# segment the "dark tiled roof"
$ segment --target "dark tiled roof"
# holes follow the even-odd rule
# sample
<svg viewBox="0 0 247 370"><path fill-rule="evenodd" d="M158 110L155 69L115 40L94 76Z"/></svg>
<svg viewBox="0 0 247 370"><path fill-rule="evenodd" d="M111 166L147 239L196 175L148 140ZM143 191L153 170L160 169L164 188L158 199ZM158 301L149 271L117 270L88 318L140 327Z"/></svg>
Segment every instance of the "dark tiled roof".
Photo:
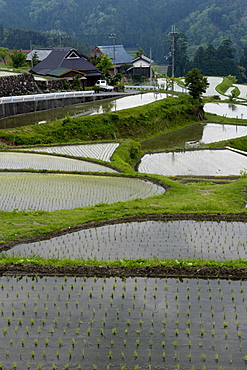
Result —
<svg viewBox="0 0 247 370"><path fill-rule="evenodd" d="M98 73L100 76L101 72L94 65L89 62L83 57L75 50L66 48L67 49L56 49L51 52L44 60L36 65L32 70L33 73L45 75L45 74L49 74L50 71L60 68L64 68L66 70L73 70L86 73L91 72Z"/></svg>

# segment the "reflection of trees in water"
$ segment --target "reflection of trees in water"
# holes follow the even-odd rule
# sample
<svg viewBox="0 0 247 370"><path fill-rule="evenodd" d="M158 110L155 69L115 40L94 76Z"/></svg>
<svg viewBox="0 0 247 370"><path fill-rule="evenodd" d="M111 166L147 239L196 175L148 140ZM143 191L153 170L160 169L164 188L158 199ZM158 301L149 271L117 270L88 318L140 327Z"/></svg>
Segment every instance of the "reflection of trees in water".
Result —
<svg viewBox="0 0 247 370"><path fill-rule="evenodd" d="M112 101L108 102L106 104L106 101L102 107L104 113L107 113L113 111L115 107L116 102L114 101Z"/></svg>
<svg viewBox="0 0 247 370"><path fill-rule="evenodd" d="M198 142L202 139L203 133L203 125L199 124L195 124L195 125L190 126L174 132L160 136L154 139L141 143L141 145L142 149L147 150L155 150L162 149L171 148L179 146L184 146L186 141L198 141Z"/></svg>
<svg viewBox="0 0 247 370"><path fill-rule="evenodd" d="M234 104L228 104L228 108L232 110L232 111L236 111L237 110L237 106Z"/></svg>

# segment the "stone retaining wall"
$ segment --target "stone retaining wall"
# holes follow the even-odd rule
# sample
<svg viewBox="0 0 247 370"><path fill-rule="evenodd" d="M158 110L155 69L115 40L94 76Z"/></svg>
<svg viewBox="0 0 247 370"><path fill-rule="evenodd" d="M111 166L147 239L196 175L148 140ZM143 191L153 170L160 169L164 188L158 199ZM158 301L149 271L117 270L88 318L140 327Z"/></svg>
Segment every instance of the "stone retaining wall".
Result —
<svg viewBox="0 0 247 370"><path fill-rule="evenodd" d="M56 80L35 80L32 74L27 73L23 73L23 74L7 76L0 77L0 97L15 96L32 94L36 94L44 92L49 92L64 91L64 85L63 80L58 79Z"/></svg>
<svg viewBox="0 0 247 370"><path fill-rule="evenodd" d="M14 96L40 93L41 92L34 79L33 75L27 73L23 73L25 74L6 76L0 77L0 97Z"/></svg>
<svg viewBox="0 0 247 370"><path fill-rule="evenodd" d="M39 89L43 92L52 92L63 91L65 90L64 86L64 82L62 79L59 79L55 80L46 80L42 81L40 80L36 81L36 83Z"/></svg>

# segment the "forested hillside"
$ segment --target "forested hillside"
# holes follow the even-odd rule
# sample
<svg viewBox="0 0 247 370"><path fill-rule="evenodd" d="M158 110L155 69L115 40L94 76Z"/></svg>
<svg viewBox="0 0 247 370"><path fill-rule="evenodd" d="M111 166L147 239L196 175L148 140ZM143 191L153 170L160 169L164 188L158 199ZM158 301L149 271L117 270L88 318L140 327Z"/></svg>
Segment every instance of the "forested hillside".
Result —
<svg viewBox="0 0 247 370"><path fill-rule="evenodd" d="M171 29L171 25L175 25L177 30L187 35L188 49L188 55L191 57L200 45L205 47L211 43L217 48L224 39L230 38L238 51L237 58L241 56L242 49L247 43L247 0L125 0L123 5L123 0L42 0L21 0L0 0L0 23L5 28L19 28L45 32L62 37L67 35L72 36L90 45L105 44L111 44L113 40L108 37L113 31L116 35L116 43L122 44L126 47L142 47L147 55L152 46L152 55L156 62L163 63L164 57L169 51L170 43L168 33Z"/></svg>
<svg viewBox="0 0 247 370"><path fill-rule="evenodd" d="M78 39L72 37L64 34L51 31L43 33L38 31L27 30L21 29L8 28L4 28L0 24L0 47L5 47L9 49L21 49L28 50L34 47L41 47L50 48L59 46L62 42L62 46L67 47L73 47L77 49L82 53L86 54L90 52L90 48L84 43Z"/></svg>

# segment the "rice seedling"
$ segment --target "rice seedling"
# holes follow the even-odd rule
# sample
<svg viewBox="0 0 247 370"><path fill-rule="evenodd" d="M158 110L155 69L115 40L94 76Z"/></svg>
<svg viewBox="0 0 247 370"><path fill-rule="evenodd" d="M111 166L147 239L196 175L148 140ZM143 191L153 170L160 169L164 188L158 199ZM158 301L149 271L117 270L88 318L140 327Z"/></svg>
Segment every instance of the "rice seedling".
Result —
<svg viewBox="0 0 247 370"><path fill-rule="evenodd" d="M23 351L22 358L27 352L36 368L38 364L47 361L53 352L57 368L64 368L67 361L71 367L78 368L78 357L77 353L81 351L77 344L77 333L79 342L84 346L84 359L81 355L81 366L88 368L94 363L98 365L98 357L102 352L107 354L101 357L102 367L109 365L120 364L129 361L129 356L141 367L149 365L153 367L161 366L164 360L167 366L174 367L174 361L183 368L182 364L186 361L190 363L190 367L195 366L200 361L209 367L212 362L216 363L215 354L219 356L218 367L229 361L234 349L234 337L238 339L236 327L235 314L238 308L238 328L244 327L243 318L245 314L246 306L238 303L241 295L239 282L232 281L230 285L224 285L224 281L210 281L211 289L207 281L184 279L183 284L178 280L172 279L128 278L124 280L125 288L125 298L123 304L121 298L123 283L120 278L102 279L92 277L83 282L83 290L80 289L84 278L67 277L65 282L63 277L41 279L29 281L27 288L24 286L26 315L21 317L22 327L18 320L23 304L18 308L14 289L22 290L15 285L13 291L10 284L14 281L10 279L10 283L4 281L5 289L11 292L9 299L4 302L6 310L3 317L3 321L8 329L6 345L6 349L9 353L9 360L10 366L16 359L13 354L17 348L19 335L19 346ZM232 360L232 367L240 367L239 363L244 360L235 356ZM217 329L214 338L214 343L209 342L207 332ZM232 341L222 346L225 330L229 331L228 336ZM100 308L97 297L102 290L103 283L105 295L101 300L102 308ZM10 346L11 334L16 325L19 330ZM48 314L45 318L45 325L42 325L42 313L48 307ZM225 299L221 301L216 289L218 284ZM93 296L89 308L86 302L91 289ZM143 308L143 292L147 292L147 306ZM132 306L132 291L136 291L135 307ZM37 317L32 316L33 307L39 308ZM114 291L112 308L109 301L109 294ZM235 303L231 301L231 290L234 286ZM215 312L214 321L210 321L212 305ZM176 354L171 353L168 343L172 343ZM214 298L210 300L207 293L210 288ZM201 301L196 300L198 289L200 289ZM154 291L161 292L154 300L152 295ZM187 299L188 285L191 297L189 303ZM70 289L70 298L66 307L65 302ZM165 300L173 309L167 309L164 305ZM7 316L11 317L11 326L7 325ZM131 356L135 351L139 354L137 359ZM200 356L201 351L206 355L206 361ZM51 327L55 330L53 339L50 331ZM36 352L33 360L30 354L32 350ZM61 308L59 318L57 312L58 304ZM112 357L110 361L107 355L112 350ZM15 309L15 315L11 316L11 308ZM167 290L163 291L164 283L168 286ZM45 338L50 340L49 345L44 342ZM32 326L29 318L35 318ZM90 337L87 336L87 329L90 329ZM203 336L200 336L201 329L205 331ZM24 333L27 325L29 334ZM186 313L187 308L190 312L189 318ZM242 340L237 345L239 351ZM210 351L215 350L210 359ZM34 289L31 288L31 283L35 283ZM1 331L0 339L5 337ZM80 308L76 308L76 299ZM24 339L23 348L20 339ZM179 299L174 299L177 292ZM116 328L116 335L111 331ZM19 368L26 368L26 363ZM36 299L39 291L41 297ZM26 296L28 290L31 297ZM88 339L80 338L86 335ZM61 288L62 280L65 285ZM241 284L245 288L245 281ZM68 319L71 323L66 325ZM175 329L179 331L176 336ZM28 345L31 340L32 346Z"/></svg>

